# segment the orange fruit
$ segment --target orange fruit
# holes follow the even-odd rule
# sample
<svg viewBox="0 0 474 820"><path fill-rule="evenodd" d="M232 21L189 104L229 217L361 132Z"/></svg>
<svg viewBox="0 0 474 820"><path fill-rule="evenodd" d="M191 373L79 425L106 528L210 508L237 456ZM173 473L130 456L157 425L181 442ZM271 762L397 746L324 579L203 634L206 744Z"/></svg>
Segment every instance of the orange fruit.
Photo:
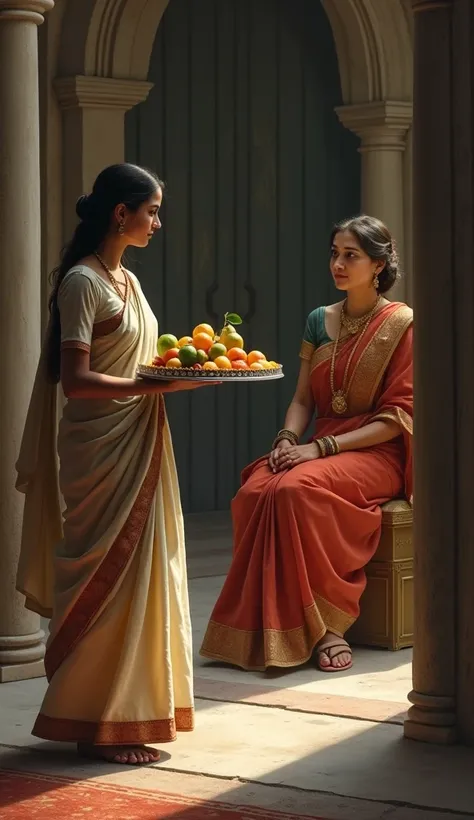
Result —
<svg viewBox="0 0 474 820"><path fill-rule="evenodd" d="M217 370L218 368L214 361L208 361L204 363L203 368L205 370Z"/></svg>
<svg viewBox="0 0 474 820"><path fill-rule="evenodd" d="M213 340L215 334L214 329L209 324L203 323L196 326L193 331L193 338L198 335L202 333L209 335Z"/></svg>
<svg viewBox="0 0 474 820"><path fill-rule="evenodd" d="M255 370L263 370L265 369L262 363L256 361L250 364L250 369Z"/></svg>
<svg viewBox="0 0 474 820"><path fill-rule="evenodd" d="M248 354L247 361L249 365L251 365L256 362L262 361L266 361L266 356L261 352L257 350L253 350Z"/></svg>
<svg viewBox="0 0 474 820"><path fill-rule="evenodd" d="M184 336L178 341L177 348L181 348L188 345L192 345L193 341L192 337L188 336Z"/></svg>
<svg viewBox="0 0 474 820"><path fill-rule="evenodd" d="M232 363L232 367L233 369L244 370L249 369L249 368L246 362L240 359L235 359Z"/></svg>
<svg viewBox="0 0 474 820"><path fill-rule="evenodd" d="M198 350L203 350L208 353L213 344L213 336L204 332L200 332L193 336L193 343L194 347Z"/></svg>
<svg viewBox="0 0 474 820"><path fill-rule="evenodd" d="M214 361L218 369L231 369L232 365L229 359L225 356L218 356Z"/></svg>
<svg viewBox="0 0 474 820"><path fill-rule="evenodd" d="M172 358L168 359L166 363L166 367L171 368L181 368L182 366L181 361L176 357L177 358Z"/></svg>
<svg viewBox="0 0 474 820"><path fill-rule="evenodd" d="M179 353L179 349L175 347L170 349L164 353L162 357L165 363L166 363L171 359L178 359Z"/></svg>
<svg viewBox="0 0 474 820"><path fill-rule="evenodd" d="M232 362L237 360L241 360L247 363L247 353L241 348L236 347L230 349L227 354L227 356Z"/></svg>

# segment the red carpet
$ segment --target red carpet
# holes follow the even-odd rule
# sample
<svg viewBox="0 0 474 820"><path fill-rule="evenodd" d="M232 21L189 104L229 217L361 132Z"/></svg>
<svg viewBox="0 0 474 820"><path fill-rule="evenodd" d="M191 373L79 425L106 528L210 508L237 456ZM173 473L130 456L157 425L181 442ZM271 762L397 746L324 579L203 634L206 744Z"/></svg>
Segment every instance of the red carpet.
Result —
<svg viewBox="0 0 474 820"><path fill-rule="evenodd" d="M165 820L169 818L176 820L324 820L319 818L277 812L269 810L198 799L153 791L36 774L30 774L1 770L0 775L0 817L4 820Z"/></svg>

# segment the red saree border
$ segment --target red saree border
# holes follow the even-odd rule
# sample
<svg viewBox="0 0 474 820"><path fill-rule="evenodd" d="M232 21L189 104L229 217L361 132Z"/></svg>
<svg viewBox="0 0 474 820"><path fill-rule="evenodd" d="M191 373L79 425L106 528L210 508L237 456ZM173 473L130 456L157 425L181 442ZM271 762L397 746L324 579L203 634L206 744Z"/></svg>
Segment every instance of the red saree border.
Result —
<svg viewBox="0 0 474 820"><path fill-rule="evenodd" d="M32 733L35 737L58 742L89 743L96 745L122 745L142 743L148 743L171 742L176 740L177 732L184 732L193 731L195 723L194 718L194 708L175 708L174 718L147 721L119 722L106 721L94 722L50 717L40 713L35 723Z"/></svg>
<svg viewBox="0 0 474 820"><path fill-rule="evenodd" d="M140 540L157 486L160 474L165 414L163 398L159 397L158 422L155 443L148 471L125 523L113 544L95 573L76 602L47 649L45 659L46 674L49 681L67 656L73 649L87 629L130 561Z"/></svg>

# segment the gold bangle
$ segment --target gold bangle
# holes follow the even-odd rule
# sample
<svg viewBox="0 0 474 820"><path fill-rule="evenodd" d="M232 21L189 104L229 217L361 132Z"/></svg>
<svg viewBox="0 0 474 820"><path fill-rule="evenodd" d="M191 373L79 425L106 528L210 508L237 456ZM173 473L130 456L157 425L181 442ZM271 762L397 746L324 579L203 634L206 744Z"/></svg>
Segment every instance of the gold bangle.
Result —
<svg viewBox="0 0 474 820"><path fill-rule="evenodd" d="M324 458L327 456L327 449L326 444L324 436L323 438L320 438L316 439L316 443L320 449L321 457Z"/></svg>
<svg viewBox="0 0 474 820"><path fill-rule="evenodd" d="M334 449L334 453L333 454L335 455L340 453L340 446L337 440L334 436L329 437L331 438L333 445Z"/></svg>
<svg viewBox="0 0 474 820"><path fill-rule="evenodd" d="M290 440L294 441L295 445L298 444L299 438L297 434L293 431L285 428L277 432L277 437L284 437L289 439L287 440Z"/></svg>

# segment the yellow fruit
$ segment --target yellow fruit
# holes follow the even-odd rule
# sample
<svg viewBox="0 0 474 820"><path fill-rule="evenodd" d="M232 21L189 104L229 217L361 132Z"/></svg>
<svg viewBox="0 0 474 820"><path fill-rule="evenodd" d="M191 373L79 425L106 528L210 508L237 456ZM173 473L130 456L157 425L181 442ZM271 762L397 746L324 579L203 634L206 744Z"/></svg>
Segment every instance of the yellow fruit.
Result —
<svg viewBox="0 0 474 820"><path fill-rule="evenodd" d="M261 352L256 350L252 350L248 355L247 361L250 366L253 362L266 361L266 356Z"/></svg>
<svg viewBox="0 0 474 820"><path fill-rule="evenodd" d="M233 327L229 325L224 327L220 336L219 342L226 346L227 350L234 348L244 349L244 340L237 331Z"/></svg>
<svg viewBox="0 0 474 820"><path fill-rule="evenodd" d="M171 368L180 368L183 366L182 365L181 361L177 358L170 358L166 363L166 367Z"/></svg>
<svg viewBox="0 0 474 820"><path fill-rule="evenodd" d="M274 361L273 360L269 362L271 369L277 369L280 365Z"/></svg>
<svg viewBox="0 0 474 820"><path fill-rule="evenodd" d="M192 345L193 341L192 337L188 336L185 336L180 339L179 340L177 345L178 349L188 345Z"/></svg>
<svg viewBox="0 0 474 820"><path fill-rule="evenodd" d="M204 363L203 368L205 370L217 370L218 368L214 361L208 361Z"/></svg>
<svg viewBox="0 0 474 820"><path fill-rule="evenodd" d="M261 363L263 367L263 369L268 370L272 370L273 368L271 362L266 361L262 361Z"/></svg>
<svg viewBox="0 0 474 820"><path fill-rule="evenodd" d="M232 364L230 360L225 356L220 356L215 359L214 363L215 363L218 369L232 369Z"/></svg>
<svg viewBox="0 0 474 820"><path fill-rule="evenodd" d="M265 369L262 363L258 362L254 362L250 364L250 369L255 370L263 370Z"/></svg>
<svg viewBox="0 0 474 820"><path fill-rule="evenodd" d="M204 333L210 336L214 340L215 333L213 328L209 324L203 323L195 327L193 331L193 338L199 334Z"/></svg>

